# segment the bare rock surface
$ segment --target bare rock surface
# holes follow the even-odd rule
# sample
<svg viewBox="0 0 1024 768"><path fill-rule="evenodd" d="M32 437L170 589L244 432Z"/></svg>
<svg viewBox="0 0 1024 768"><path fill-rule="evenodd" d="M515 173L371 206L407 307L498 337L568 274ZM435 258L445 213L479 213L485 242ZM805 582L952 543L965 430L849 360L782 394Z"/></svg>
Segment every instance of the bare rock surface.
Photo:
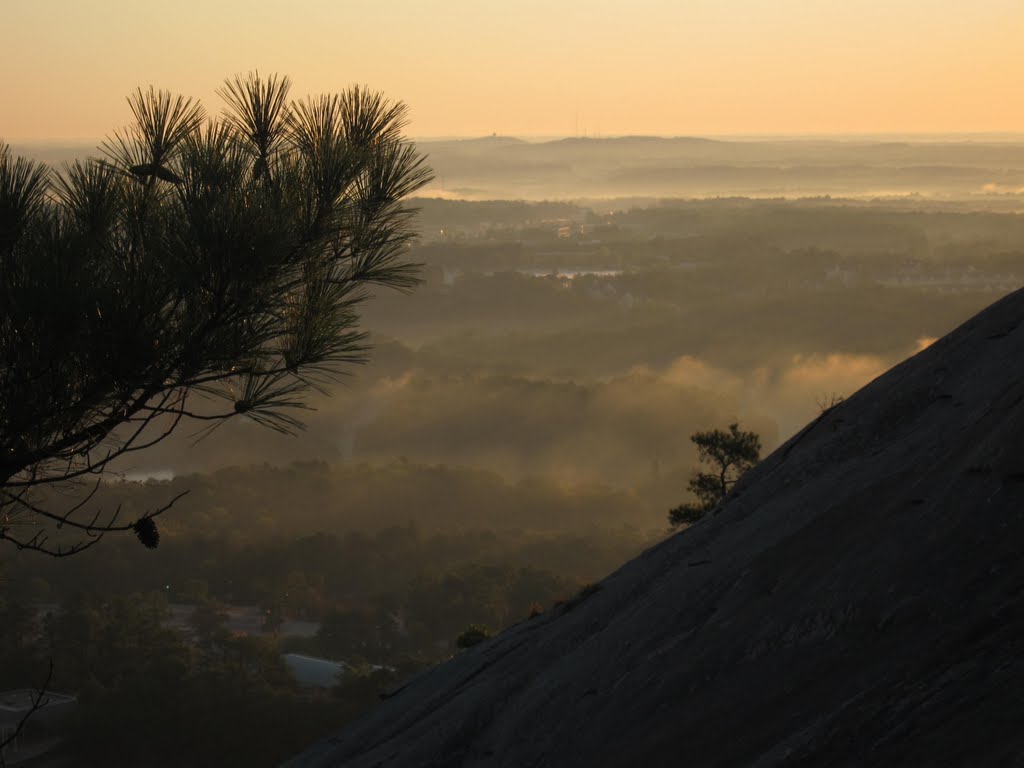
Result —
<svg viewBox="0 0 1024 768"><path fill-rule="evenodd" d="M378 768L462 766L983 766L1024 765L1024 314L1024 291L1001 300L925 350L891 370L812 423L748 474L715 514L642 554L601 582L598 590L518 625L414 679L361 720L288 762L289 768Z"/></svg>

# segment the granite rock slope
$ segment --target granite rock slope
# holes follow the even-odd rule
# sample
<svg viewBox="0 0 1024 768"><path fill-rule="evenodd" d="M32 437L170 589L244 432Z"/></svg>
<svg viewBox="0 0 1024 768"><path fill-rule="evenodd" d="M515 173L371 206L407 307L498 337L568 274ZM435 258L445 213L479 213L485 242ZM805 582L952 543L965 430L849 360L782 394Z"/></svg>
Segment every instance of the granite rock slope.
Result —
<svg viewBox="0 0 1024 768"><path fill-rule="evenodd" d="M286 764L291 768L445 766L705 766L1024 765L1024 291L996 303L935 344L888 372L807 426L745 477L715 515L648 550L571 603L524 622L411 681L364 718Z"/></svg>

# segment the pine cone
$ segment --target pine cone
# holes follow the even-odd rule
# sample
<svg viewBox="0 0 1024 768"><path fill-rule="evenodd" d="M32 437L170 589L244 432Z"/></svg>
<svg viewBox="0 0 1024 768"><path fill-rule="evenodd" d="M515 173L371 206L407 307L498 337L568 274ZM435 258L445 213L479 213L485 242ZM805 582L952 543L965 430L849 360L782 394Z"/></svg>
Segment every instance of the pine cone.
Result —
<svg viewBox="0 0 1024 768"><path fill-rule="evenodd" d="M143 517L134 523L133 529L139 540L146 548L151 549L157 548L159 541L159 533L155 521L150 517Z"/></svg>

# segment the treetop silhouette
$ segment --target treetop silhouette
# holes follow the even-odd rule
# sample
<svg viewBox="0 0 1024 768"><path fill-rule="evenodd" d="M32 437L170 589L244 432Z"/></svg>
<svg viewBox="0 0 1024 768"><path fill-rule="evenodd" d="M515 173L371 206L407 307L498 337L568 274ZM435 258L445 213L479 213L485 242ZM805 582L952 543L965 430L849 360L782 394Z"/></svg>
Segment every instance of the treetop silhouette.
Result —
<svg viewBox="0 0 1024 768"><path fill-rule="evenodd" d="M431 172L403 133L407 107L362 87L291 101L288 77L249 75L229 79L220 91L227 109L211 120L198 102L162 91L139 89L127 99L135 120L102 144L102 157L71 163L58 172L18 156L0 142L0 478L0 538L24 548L61 556L78 552L111 531L132 529L148 547L159 541L154 518L176 501L127 521L114 510L91 510L89 502L117 459L154 445L188 422L198 423L200 437L239 415L281 432L295 432L311 391L322 390L350 365L366 361L367 337L359 328L358 310L375 285L408 290L417 283L417 267L406 259L414 212L402 201L430 180ZM71 501L57 506L46 489L72 487Z"/></svg>

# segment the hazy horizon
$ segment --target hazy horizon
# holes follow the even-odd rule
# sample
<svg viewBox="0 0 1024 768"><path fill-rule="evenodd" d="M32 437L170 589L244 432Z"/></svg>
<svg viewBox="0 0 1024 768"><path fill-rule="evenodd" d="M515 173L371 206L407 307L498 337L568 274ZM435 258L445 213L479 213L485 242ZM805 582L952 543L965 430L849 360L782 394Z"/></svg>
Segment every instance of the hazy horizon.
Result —
<svg viewBox="0 0 1024 768"><path fill-rule="evenodd" d="M533 143L539 143L577 139L611 139L644 138L671 140L690 139L720 141L776 142L781 141L838 141L879 142L902 141L913 143L946 142L1010 143L1024 143L1024 130L1015 131L858 132L750 133L743 132L723 133L681 133L677 134L636 132L611 134L536 134L530 133L508 134L464 134L408 135L413 142L472 141L487 139L510 139ZM108 137L106 135L93 137L57 137L41 138L6 136L1 139L10 145L33 146L59 146L63 147L99 145Z"/></svg>
<svg viewBox="0 0 1024 768"><path fill-rule="evenodd" d="M996 134L871 135L851 134L792 137L689 136L683 137L531 137L490 136L415 139L436 174L434 180L420 191L420 196L468 200L557 200L746 197L795 199L812 197L865 200L915 197L937 200L998 200L1017 209L1024 190L1024 135ZM100 142L49 142L12 143L13 150L55 167L80 157L98 155Z"/></svg>

